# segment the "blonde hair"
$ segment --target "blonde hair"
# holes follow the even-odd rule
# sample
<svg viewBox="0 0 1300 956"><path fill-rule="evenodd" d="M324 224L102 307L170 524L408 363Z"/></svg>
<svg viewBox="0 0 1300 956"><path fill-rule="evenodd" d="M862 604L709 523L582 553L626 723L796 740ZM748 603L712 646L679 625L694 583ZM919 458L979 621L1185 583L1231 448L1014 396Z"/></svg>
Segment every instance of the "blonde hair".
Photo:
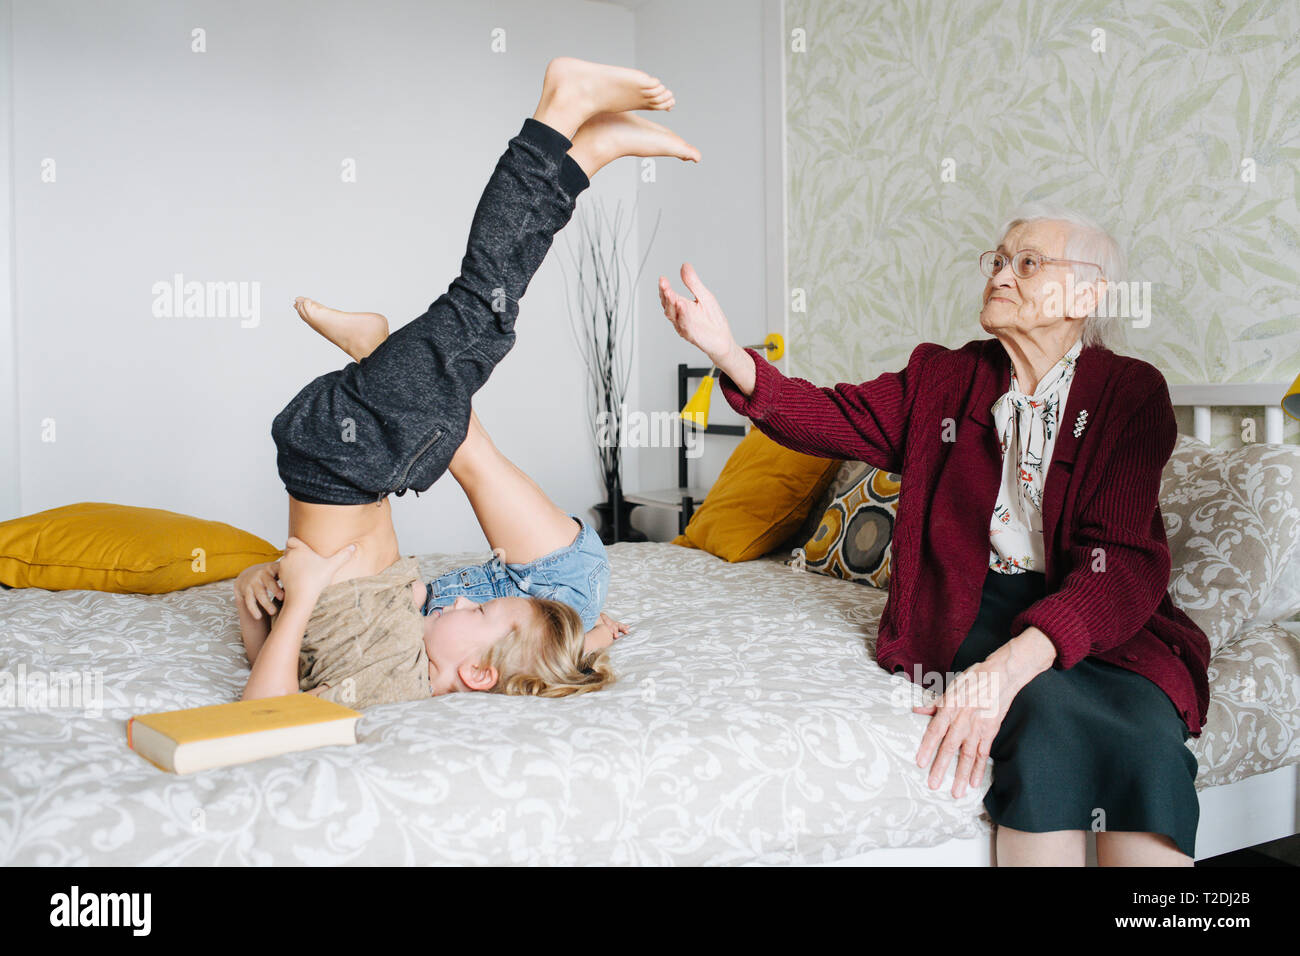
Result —
<svg viewBox="0 0 1300 956"><path fill-rule="evenodd" d="M586 654L583 650L585 635L580 616L570 605L544 598L529 598L533 613L528 623L517 628L489 648L481 663L497 670L498 678L490 692L556 698L600 690L616 680L605 649Z"/></svg>

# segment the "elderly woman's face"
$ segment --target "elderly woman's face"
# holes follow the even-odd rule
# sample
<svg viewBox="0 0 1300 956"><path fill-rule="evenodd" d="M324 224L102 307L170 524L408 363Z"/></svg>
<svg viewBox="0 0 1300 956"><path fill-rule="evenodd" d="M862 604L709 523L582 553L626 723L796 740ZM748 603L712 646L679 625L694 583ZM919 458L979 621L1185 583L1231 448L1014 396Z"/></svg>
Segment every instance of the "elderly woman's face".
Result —
<svg viewBox="0 0 1300 956"><path fill-rule="evenodd" d="M1068 266L1045 263L1029 278L1023 279L1016 275L1008 260L1002 271L986 281L980 318L981 327L995 335L1001 332L1030 332L1063 323L1061 304ZM1064 251L1069 233L1069 225L1060 222L1041 220L1013 226L997 249L1010 257L1023 250L1035 250L1049 257L1064 258ZM1054 296L1056 301L1049 308L1048 300ZM1065 311L1075 314L1077 309L1067 307Z"/></svg>

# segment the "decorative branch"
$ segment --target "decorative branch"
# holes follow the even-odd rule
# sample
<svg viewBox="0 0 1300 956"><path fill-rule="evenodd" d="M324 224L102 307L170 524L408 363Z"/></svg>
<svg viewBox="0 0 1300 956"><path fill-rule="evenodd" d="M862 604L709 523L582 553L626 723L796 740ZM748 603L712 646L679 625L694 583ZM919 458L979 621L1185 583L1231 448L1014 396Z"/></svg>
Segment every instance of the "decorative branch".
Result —
<svg viewBox="0 0 1300 956"><path fill-rule="evenodd" d="M588 374L591 436L597 450L601 480L610 497L621 486L623 410L630 382L635 331L635 291L659 228L661 213L657 218L644 254L634 273L627 261L626 247L636 219L627 215L620 200L611 213L604 201L597 199L579 209L576 245L572 232L565 234L572 274L565 268L565 293L571 333ZM600 418L605 419L607 441L601 442Z"/></svg>

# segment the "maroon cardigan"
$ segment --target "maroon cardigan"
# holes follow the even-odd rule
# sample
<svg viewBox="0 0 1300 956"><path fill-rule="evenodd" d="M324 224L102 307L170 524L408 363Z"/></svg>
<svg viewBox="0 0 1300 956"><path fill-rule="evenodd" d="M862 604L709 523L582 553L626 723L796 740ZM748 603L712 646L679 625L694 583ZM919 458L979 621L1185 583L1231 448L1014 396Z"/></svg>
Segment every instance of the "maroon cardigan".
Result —
<svg viewBox="0 0 1300 956"><path fill-rule="evenodd" d="M975 620L988 567L990 519L1001 482L1002 453L991 413L993 402L1010 387L1011 361L998 339L972 340L957 350L926 342L915 348L904 371L884 374L866 383L821 387L782 374L751 348L757 369L755 391L746 399L725 374L719 381L728 403L779 444L808 454L859 460L902 476L892 547L892 575L876 648L878 664L891 671L946 673ZM1056 667L1069 668L1089 656L1146 676L1165 691L1193 735L1198 737L1207 714L1209 640L1168 595L1171 560L1157 499L1163 470L1176 441L1176 422L1162 373L1149 363L1093 346L1080 351L1045 484L1043 507L1046 595L1012 619L1011 635L1036 625L1057 647ZM1080 436L1074 436L1076 420L1088 411Z"/></svg>

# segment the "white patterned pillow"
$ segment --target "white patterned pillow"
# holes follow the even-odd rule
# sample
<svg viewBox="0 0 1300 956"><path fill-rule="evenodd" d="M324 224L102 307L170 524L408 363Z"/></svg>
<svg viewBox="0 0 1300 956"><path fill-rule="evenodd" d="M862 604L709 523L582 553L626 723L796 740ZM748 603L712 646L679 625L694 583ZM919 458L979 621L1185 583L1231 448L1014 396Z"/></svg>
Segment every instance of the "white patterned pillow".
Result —
<svg viewBox="0 0 1300 956"><path fill-rule="evenodd" d="M1172 557L1170 592L1172 600L1207 634L1213 654L1233 641L1248 623L1259 617L1291 561L1300 541L1300 446L1257 443L1219 452L1192 437L1180 435L1162 476L1160 504Z"/></svg>
<svg viewBox="0 0 1300 956"><path fill-rule="evenodd" d="M1290 560L1282 571L1280 579L1264 603L1255 619L1246 625L1242 630L1248 630L1258 626L1267 626L1275 623L1296 620L1300 612L1300 546L1297 547Z"/></svg>

